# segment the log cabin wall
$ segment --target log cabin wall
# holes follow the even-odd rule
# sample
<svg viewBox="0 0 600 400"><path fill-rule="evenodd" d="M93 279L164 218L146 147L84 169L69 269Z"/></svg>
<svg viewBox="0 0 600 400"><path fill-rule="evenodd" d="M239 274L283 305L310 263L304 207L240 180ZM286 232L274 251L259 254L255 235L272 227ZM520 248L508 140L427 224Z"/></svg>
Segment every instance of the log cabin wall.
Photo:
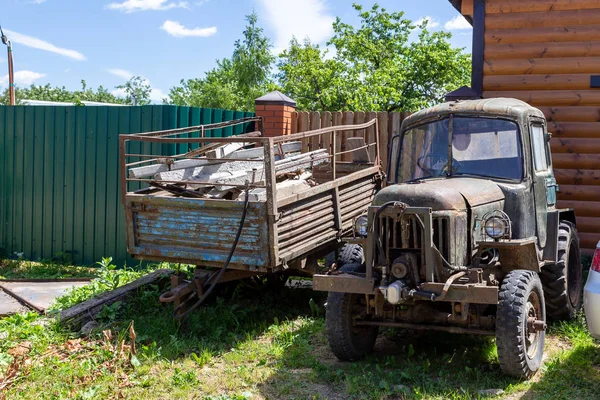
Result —
<svg viewBox="0 0 600 400"><path fill-rule="evenodd" d="M589 254L600 239L600 81L600 54L600 0L485 0L485 8L482 97L511 97L523 100L543 111L548 121L548 129L553 135L551 146L555 174L560 187L558 207L575 208L581 246ZM477 16L474 12L474 5L480 0L450 0L471 22ZM474 49L474 68L476 63L476 53Z"/></svg>

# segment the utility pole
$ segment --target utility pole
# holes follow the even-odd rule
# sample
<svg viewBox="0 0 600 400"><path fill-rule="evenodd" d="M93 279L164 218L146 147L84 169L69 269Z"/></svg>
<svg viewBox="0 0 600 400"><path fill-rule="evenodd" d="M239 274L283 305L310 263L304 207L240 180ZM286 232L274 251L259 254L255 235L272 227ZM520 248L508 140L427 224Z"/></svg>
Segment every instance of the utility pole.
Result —
<svg viewBox="0 0 600 400"><path fill-rule="evenodd" d="M13 65L12 48L12 44L11 42L4 33L0 26L0 37L3 44L7 46L8 58L8 65L9 87L9 91L10 105L13 106L15 105L15 96L14 73Z"/></svg>

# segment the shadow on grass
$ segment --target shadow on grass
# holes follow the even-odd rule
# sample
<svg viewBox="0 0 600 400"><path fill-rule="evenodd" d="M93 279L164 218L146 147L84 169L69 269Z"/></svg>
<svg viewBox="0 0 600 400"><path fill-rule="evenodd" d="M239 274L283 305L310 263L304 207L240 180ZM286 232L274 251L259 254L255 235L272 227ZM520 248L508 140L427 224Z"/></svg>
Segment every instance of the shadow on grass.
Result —
<svg viewBox="0 0 600 400"><path fill-rule="evenodd" d="M134 320L138 343L142 344L142 350L150 358L157 356L171 360L195 353L209 353L213 356L217 356L227 351L240 342L251 340L260 336L272 325L278 321L312 315L308 301L316 295L310 290L272 289L262 286L253 286L243 283L239 285L230 285L217 291L217 296L212 297L203 305L190 314L183 325L173 320L173 305L158 303L159 292L157 288L141 292L139 296L127 303L118 318L115 329L123 329L128 325L130 320Z"/></svg>
<svg viewBox="0 0 600 400"><path fill-rule="evenodd" d="M402 332L387 330L381 332L373 354L361 362L339 362L330 351L326 339L323 318L317 318L297 331L293 342L287 349L276 372L260 388L261 394L266 398L366 399L419 398L425 397L467 399L478 398L478 390L493 389L506 389L519 381L506 376L500 371L493 339L440 333L427 333L411 337L403 336Z"/></svg>
<svg viewBox="0 0 600 400"><path fill-rule="evenodd" d="M600 399L600 348L593 344L577 345L574 350L558 356L546 363L546 371L538 382L533 383L529 390L520 398L525 399L569 399Z"/></svg>

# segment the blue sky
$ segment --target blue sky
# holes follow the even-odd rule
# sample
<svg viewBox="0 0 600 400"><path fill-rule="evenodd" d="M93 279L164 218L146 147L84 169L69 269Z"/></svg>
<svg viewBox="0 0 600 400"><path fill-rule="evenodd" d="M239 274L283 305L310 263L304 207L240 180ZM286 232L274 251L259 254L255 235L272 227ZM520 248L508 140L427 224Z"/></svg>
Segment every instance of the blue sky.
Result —
<svg viewBox="0 0 600 400"><path fill-rule="evenodd" d="M12 41L17 84L22 85L52 83L73 90L79 88L82 79L95 88L100 85L112 91L134 74L147 78L153 89L152 97L157 103L181 79L200 77L215 65L215 60L231 55L234 41L241 37L246 15L256 10L261 25L272 42L275 51L284 48L294 34L298 38L310 37L313 42L324 44L332 34L331 23L337 15L345 22L354 24L358 22L352 1L331 0L51 0L0 0L0 25ZM404 11L407 18L418 20L428 17L430 30L446 29L453 32L453 46L464 47L470 52L472 30L447 0L378 0L380 5L390 11ZM7 86L6 48L0 48L0 89ZM364 0L358 2L369 9L375 1Z"/></svg>

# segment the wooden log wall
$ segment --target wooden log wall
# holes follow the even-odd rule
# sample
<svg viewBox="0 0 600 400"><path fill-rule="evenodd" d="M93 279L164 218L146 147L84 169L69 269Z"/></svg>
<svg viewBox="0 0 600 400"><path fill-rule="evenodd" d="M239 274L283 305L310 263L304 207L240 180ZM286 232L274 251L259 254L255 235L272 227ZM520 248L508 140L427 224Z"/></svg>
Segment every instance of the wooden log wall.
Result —
<svg viewBox="0 0 600 400"><path fill-rule="evenodd" d="M362 124L376 118L378 122L379 138L379 150L383 169L387 172L388 154L388 147L392 137L400 133L401 123L411 113L387 112L327 112L296 112L292 114L292 133L303 132L331 126ZM349 137L365 137L366 143L373 143L375 139L375 128L362 129L364 130L348 131L338 134L336 140L336 152L342 152L348 150L345 140ZM321 148L331 148L331 135L323 135L319 137L311 138L303 143L303 151L315 150ZM341 161L347 161L351 160L352 155L348 153L340 156ZM374 147L369 147L370 158L374 161L376 152Z"/></svg>
<svg viewBox="0 0 600 400"><path fill-rule="evenodd" d="M600 75L600 0L486 0L483 97L511 97L523 100L541 109L547 117L549 131L554 134L551 143L555 173L559 184L558 203L559 207L573 207L576 211L582 249L590 253L600 239L600 89L591 87L591 76ZM468 15L473 1L463 1L463 14Z"/></svg>

